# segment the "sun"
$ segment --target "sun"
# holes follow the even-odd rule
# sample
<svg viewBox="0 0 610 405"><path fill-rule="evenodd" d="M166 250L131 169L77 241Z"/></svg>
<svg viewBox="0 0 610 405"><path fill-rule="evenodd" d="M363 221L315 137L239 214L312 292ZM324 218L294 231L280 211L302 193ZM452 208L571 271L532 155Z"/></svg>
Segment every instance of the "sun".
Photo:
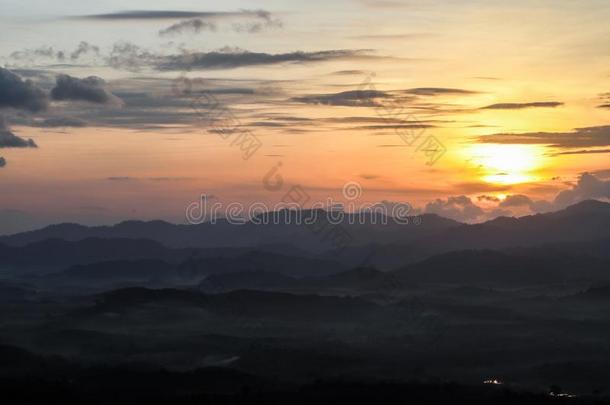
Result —
<svg viewBox="0 0 610 405"><path fill-rule="evenodd" d="M534 181L538 178L536 174L544 164L544 154L539 147L530 145L479 144L471 146L468 150L467 153L471 160L478 166L482 172L482 179L489 183L510 185Z"/></svg>

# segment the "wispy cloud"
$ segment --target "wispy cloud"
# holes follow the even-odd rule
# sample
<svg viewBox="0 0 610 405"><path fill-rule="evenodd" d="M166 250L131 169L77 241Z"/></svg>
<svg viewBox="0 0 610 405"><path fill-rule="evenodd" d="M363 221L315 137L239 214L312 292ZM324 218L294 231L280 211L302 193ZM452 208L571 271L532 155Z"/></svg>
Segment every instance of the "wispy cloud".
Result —
<svg viewBox="0 0 610 405"><path fill-rule="evenodd" d="M242 10L238 12L220 14L216 13L186 20L180 21L160 31L158 35L163 36L186 34L197 34L206 31L217 31L219 20L231 19L235 21L231 24L230 29L235 32L244 33L257 33L267 29L284 27L282 21L274 16L271 12L264 10Z"/></svg>
<svg viewBox="0 0 610 405"><path fill-rule="evenodd" d="M412 40L430 37L434 37L436 34L424 33L413 33L409 34L376 34L360 35L350 36L349 38L353 39L362 40Z"/></svg>
<svg viewBox="0 0 610 405"><path fill-rule="evenodd" d="M596 149L592 150L585 150L567 151L555 153L551 156L568 155L589 154L601 154L610 153L610 149Z"/></svg>
<svg viewBox="0 0 610 405"><path fill-rule="evenodd" d="M160 20L175 19L198 18L222 18L242 16L246 13L252 13L252 11L239 11L219 12L201 11L157 10L141 10L137 11L121 11L110 13L78 16L69 18L75 18L97 20Z"/></svg>
<svg viewBox="0 0 610 405"><path fill-rule="evenodd" d="M389 93L381 91L373 90L359 91L361 90L354 90L337 93L329 94L310 95L298 97L294 97L292 100L300 103L321 105L342 106L347 106L374 107L383 105L378 100L390 97Z"/></svg>
<svg viewBox="0 0 610 405"><path fill-rule="evenodd" d="M556 108L565 104L561 102L552 101L554 102L539 102L517 103L499 103L486 106L481 108L484 110L488 109L505 110L513 110L531 108Z"/></svg>
<svg viewBox="0 0 610 405"><path fill-rule="evenodd" d="M547 145L552 147L561 148L598 147L610 146L610 126L596 126L598 127L579 128L572 132L562 133L544 132L522 133L502 133L482 136L475 138L477 142L486 143L511 144L534 144Z"/></svg>
<svg viewBox="0 0 610 405"><path fill-rule="evenodd" d="M452 95L468 95L477 94L480 92L464 89L448 88L426 87L416 88L405 90L405 93L410 94L424 96Z"/></svg>
<svg viewBox="0 0 610 405"><path fill-rule="evenodd" d="M332 50L312 52L305 52L299 51L275 54L254 52L238 49L224 49L220 51L203 53L203 52L191 53L169 56L157 67L161 70L215 69L228 69L249 66L281 64L282 63L303 63L322 62L334 60L351 59L360 57L371 56L369 50Z"/></svg>

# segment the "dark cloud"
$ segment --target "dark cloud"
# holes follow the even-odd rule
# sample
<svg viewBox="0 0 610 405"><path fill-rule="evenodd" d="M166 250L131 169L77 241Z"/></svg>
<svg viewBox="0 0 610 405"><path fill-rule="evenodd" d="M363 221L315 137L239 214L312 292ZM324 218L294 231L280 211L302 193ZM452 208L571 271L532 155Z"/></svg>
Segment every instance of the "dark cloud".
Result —
<svg viewBox="0 0 610 405"><path fill-rule="evenodd" d="M364 75L368 73L362 70L341 70L343 71L338 71L331 73L334 75Z"/></svg>
<svg viewBox="0 0 610 405"><path fill-rule="evenodd" d="M380 178L381 176L373 174L360 174L359 177L366 180L375 180Z"/></svg>
<svg viewBox="0 0 610 405"><path fill-rule="evenodd" d="M210 89L205 91L206 93L220 95L253 95L257 93L256 89L248 88L217 88L215 89Z"/></svg>
<svg viewBox="0 0 610 405"><path fill-rule="evenodd" d="M372 125L355 127L349 129L366 130L373 130L371 131L380 130L384 130L393 129L397 130L402 129L427 129L436 128L436 125L417 123L413 123L409 124L404 124L382 125Z"/></svg>
<svg viewBox="0 0 610 405"><path fill-rule="evenodd" d="M561 102L530 102L528 103L502 103L494 104L480 108L484 110L489 109L510 110L532 108L552 108L559 107L565 104Z"/></svg>
<svg viewBox="0 0 610 405"><path fill-rule="evenodd" d="M87 122L83 120L78 118L64 117L52 117L39 121L35 121L32 126L47 128L70 127L83 127L87 126Z"/></svg>
<svg viewBox="0 0 610 405"><path fill-rule="evenodd" d="M451 95L467 95L478 94L478 92L469 90L462 89L448 88L436 88L432 87L428 88L424 87L425 88L416 88L405 90L406 93L415 95L426 96Z"/></svg>
<svg viewBox="0 0 610 405"><path fill-rule="evenodd" d="M82 79L77 78L66 75L61 75L57 77L56 86L51 90L51 95L54 100L61 101L71 100L72 101L85 101L98 104L120 104L120 100L105 89L105 83L103 79L93 76Z"/></svg>
<svg viewBox="0 0 610 405"><path fill-rule="evenodd" d="M568 151L556 153L555 153L551 156L567 155L588 154L603 154L610 153L610 149L596 149L594 150L582 150Z"/></svg>
<svg viewBox="0 0 610 405"><path fill-rule="evenodd" d="M159 20L166 19L208 18L231 17L244 15L242 11L230 12L212 12L190 11L160 10L161 11L151 10L143 10L141 11L126 11L102 14L88 15L76 17L76 18L100 20L151 20L155 19Z"/></svg>
<svg viewBox="0 0 610 405"><path fill-rule="evenodd" d="M602 104L598 105L597 108L604 109L610 109L610 92L605 92L607 93L603 93L599 94L599 99Z"/></svg>
<svg viewBox="0 0 610 405"><path fill-rule="evenodd" d="M470 222L475 221L485 214L484 210L478 206L474 204L470 198L466 196L457 196L455 197L450 197L446 200L438 199L427 204L426 204L424 212L431 213L459 221Z"/></svg>
<svg viewBox="0 0 610 405"><path fill-rule="evenodd" d="M538 144L547 145L558 148L598 147L610 146L610 126L599 126L595 127L580 128L568 133L548 133L544 132L524 133L503 133L481 136L476 138L477 142L486 143L513 144Z"/></svg>
<svg viewBox="0 0 610 405"><path fill-rule="evenodd" d="M264 10L249 10L243 9L238 11L222 12L181 11L171 10L154 10L128 11L81 16L76 18L107 21L126 20L170 20L180 19L184 20L158 32L161 36L188 33L198 33L204 31L215 31L217 28L217 21L235 19L240 20L232 25L233 31L240 32L256 33L271 27L282 27L282 22L278 19L273 17L271 12Z"/></svg>
<svg viewBox="0 0 610 405"><path fill-rule="evenodd" d="M370 56L366 50L335 50L311 52L303 52L299 51L295 52L275 54L250 52L238 49L224 48L223 50L205 53L189 53L170 56L166 58L157 66L161 70L217 69L229 69L247 66L266 65L270 65L290 62L295 63L321 62L334 60L356 58L362 56Z"/></svg>
<svg viewBox="0 0 610 405"><path fill-rule="evenodd" d="M18 76L12 72L4 68L0 68L0 108L12 108L37 112L44 110L48 107L48 100L47 95L30 80L23 80Z"/></svg>
<svg viewBox="0 0 610 405"><path fill-rule="evenodd" d="M339 106L348 106L352 107L356 106L367 107L378 107L383 105L379 100L391 97L387 92L372 90L354 90L344 92L329 94L303 96L294 98L291 100L298 102L308 104Z"/></svg>
<svg viewBox="0 0 610 405"><path fill-rule="evenodd" d="M159 31L159 36L168 36L181 34L186 33L192 33L196 34L205 31L211 31L213 32L217 30L217 23L210 21L205 21L201 19L193 19L179 22Z"/></svg>
<svg viewBox="0 0 610 405"><path fill-rule="evenodd" d="M40 62L41 55L62 62L68 58L73 62L80 59L85 55L92 54L95 58L89 61L94 66L100 66L100 61L113 68L137 72L143 69L150 69L166 71L186 71L196 69L230 69L249 66L270 65L285 63L310 63L337 60L376 60L387 59L387 57L373 55L371 50L362 49L356 50L334 50L307 52L299 51L275 54L260 52L252 52L238 48L226 47L210 52L190 52L182 50L178 53L168 55L146 49L127 41L115 42L110 51L102 52L99 47L82 41L77 48L71 52L59 51L48 48L32 51L28 50L13 54L14 59L22 64L33 65ZM168 28L167 33L183 30L197 30L212 29L212 25L206 25L191 21ZM241 29L259 32L258 25L251 25ZM39 71L30 70L37 75Z"/></svg>
<svg viewBox="0 0 610 405"><path fill-rule="evenodd" d="M195 125L203 126L202 115L214 106L203 101L198 102L198 98L175 93L172 87L173 81L168 79L140 77L114 81L112 86L113 94L122 100L123 105L104 105L105 108L97 108L95 104L75 103L67 103L62 106L62 116L76 118L85 122L91 126L117 127L141 130L160 130L164 131L181 128L185 131L192 130ZM200 87L211 91L218 101L229 104L232 98L238 98L240 103L246 103L258 99L258 94L250 95L246 88L256 88L256 82L240 81L244 88L230 87L234 82L230 80L205 80ZM198 86L194 91L200 91Z"/></svg>
<svg viewBox="0 0 610 405"><path fill-rule="evenodd" d="M413 123L413 121L404 120L399 118L389 117L359 117L339 117L327 118L323 121L331 123L350 124L363 124L361 123L370 124L406 124ZM421 124L421 121L417 122Z"/></svg>
<svg viewBox="0 0 610 405"><path fill-rule="evenodd" d="M25 139L18 136L11 132L4 120L0 116L0 148L36 148L37 146L32 139Z"/></svg>

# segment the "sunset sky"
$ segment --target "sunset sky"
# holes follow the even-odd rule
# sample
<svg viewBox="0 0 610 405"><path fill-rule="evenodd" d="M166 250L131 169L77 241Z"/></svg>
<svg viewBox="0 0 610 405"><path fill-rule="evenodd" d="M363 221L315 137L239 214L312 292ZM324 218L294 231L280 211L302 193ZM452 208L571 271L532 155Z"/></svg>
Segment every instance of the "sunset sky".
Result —
<svg viewBox="0 0 610 405"><path fill-rule="evenodd" d="M408 202L420 212L436 213L464 222L479 222L502 215L517 216L555 210L587 198L610 199L610 3L606 0L505 1L485 0L409 1L388 0L282 1L84 1L0 0L0 186L0 233L15 232L52 223L112 224L127 219L161 219L184 224L186 207L204 194L224 203L279 202L293 185L300 185L314 201L341 200L343 184L356 181L363 189L359 202ZM247 159L234 138L246 132L260 141L260 148ZM262 180L276 167L284 183L279 190L270 190ZM436 140L445 154L431 158L430 140ZM231 112L231 120L214 120L218 111ZM191 93L183 91L190 78Z"/></svg>

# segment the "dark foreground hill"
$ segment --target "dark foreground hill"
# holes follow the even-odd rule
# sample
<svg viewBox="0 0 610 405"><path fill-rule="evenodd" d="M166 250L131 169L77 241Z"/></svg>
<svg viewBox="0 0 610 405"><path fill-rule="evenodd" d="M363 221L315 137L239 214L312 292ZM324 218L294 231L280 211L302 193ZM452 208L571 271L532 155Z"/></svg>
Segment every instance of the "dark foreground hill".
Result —
<svg viewBox="0 0 610 405"><path fill-rule="evenodd" d="M0 365L0 388L2 402L8 404L118 404L283 404L320 404L327 403L352 405L377 403L386 404L450 404L486 405L491 403L502 405L566 404L583 405L608 403L606 398L600 395L571 398L565 398L551 395L547 392L531 393L508 387L462 385L446 382L361 381L340 379L298 384L266 379L230 368L209 367L186 372L169 371L144 365L102 366L86 366L57 357L39 356L11 346L0 346L0 355L3 361ZM552 387L556 392L560 393L560 387Z"/></svg>

